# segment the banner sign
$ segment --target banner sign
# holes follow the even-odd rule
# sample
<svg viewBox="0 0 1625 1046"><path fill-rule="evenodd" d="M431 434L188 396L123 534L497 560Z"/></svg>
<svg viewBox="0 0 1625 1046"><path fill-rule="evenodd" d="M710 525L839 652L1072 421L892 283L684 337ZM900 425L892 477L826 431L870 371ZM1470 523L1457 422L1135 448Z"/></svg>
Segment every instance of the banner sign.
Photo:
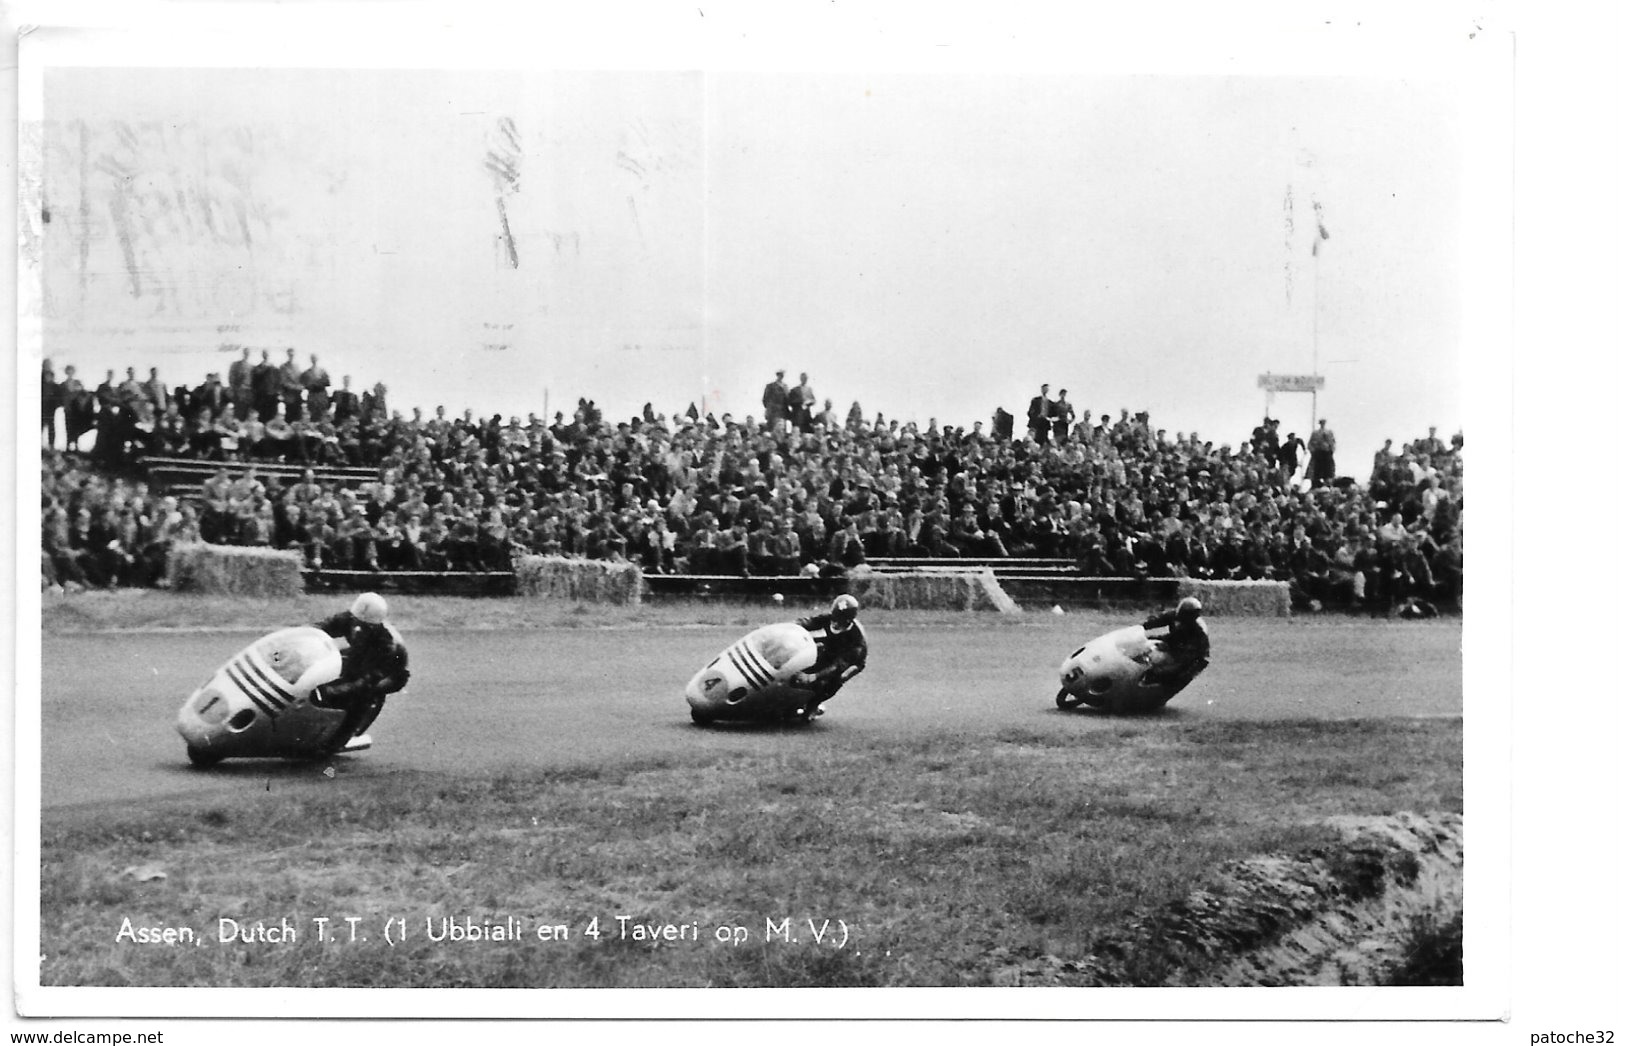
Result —
<svg viewBox="0 0 1625 1046"><path fill-rule="evenodd" d="M1268 373L1258 376L1258 387L1271 392L1314 392L1323 388L1325 380L1322 375L1278 375Z"/></svg>

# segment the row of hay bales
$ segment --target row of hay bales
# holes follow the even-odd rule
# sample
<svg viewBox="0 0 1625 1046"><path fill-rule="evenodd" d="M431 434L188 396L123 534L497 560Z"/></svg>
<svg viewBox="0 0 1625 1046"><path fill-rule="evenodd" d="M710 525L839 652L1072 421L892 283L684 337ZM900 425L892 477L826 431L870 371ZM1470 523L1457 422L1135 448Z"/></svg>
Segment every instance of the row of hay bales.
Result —
<svg viewBox="0 0 1625 1046"><path fill-rule="evenodd" d="M268 598L299 595L304 591L300 555L292 551L236 547L198 543L175 546L168 557L166 573L171 590ZM631 564L526 555L515 561L516 591L522 597L567 601L640 604L644 587L641 569Z"/></svg>
<svg viewBox="0 0 1625 1046"><path fill-rule="evenodd" d="M297 595L304 591L299 554L289 551L194 544L175 547L169 555L167 573L171 589L266 598ZM999 585L991 569L854 574L848 589L866 608L1017 612L1021 609ZM642 571L633 564L543 556L523 556L515 560L516 594L532 599L636 605L642 601L644 586ZM1202 600L1206 612L1219 615L1289 616L1290 600L1286 584L1278 582L1211 582L1188 580L1179 583L1179 596L1193 595Z"/></svg>

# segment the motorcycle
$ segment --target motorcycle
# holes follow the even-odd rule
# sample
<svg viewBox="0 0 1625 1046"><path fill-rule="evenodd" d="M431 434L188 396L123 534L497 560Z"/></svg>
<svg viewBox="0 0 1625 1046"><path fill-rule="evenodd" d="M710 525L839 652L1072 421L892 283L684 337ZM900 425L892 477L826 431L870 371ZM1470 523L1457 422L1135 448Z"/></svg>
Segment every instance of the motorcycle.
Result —
<svg viewBox="0 0 1625 1046"><path fill-rule="evenodd" d="M1069 710L1084 705L1116 713L1144 713L1158 710L1189 685L1208 665L1208 659L1203 658L1182 667L1177 673L1147 682L1145 676L1160 658L1162 640L1150 637L1142 626L1134 625L1115 630L1093 640L1072 653L1061 665L1061 685L1055 699L1058 708Z"/></svg>
<svg viewBox="0 0 1625 1046"><path fill-rule="evenodd" d="M719 720L749 720L773 722L810 721L815 692L796 683L797 676L813 667L818 655L815 639L795 622L762 626L734 643L693 676L684 691L694 723L704 726Z"/></svg>
<svg viewBox="0 0 1625 1046"><path fill-rule="evenodd" d="M235 655L183 703L176 723L193 766L204 768L231 757L315 759L334 754L347 711L319 704L318 688L339 678L344 664L338 642L320 630L309 626L282 629L259 639ZM350 754L371 748L371 736L362 734L348 740L337 750Z"/></svg>

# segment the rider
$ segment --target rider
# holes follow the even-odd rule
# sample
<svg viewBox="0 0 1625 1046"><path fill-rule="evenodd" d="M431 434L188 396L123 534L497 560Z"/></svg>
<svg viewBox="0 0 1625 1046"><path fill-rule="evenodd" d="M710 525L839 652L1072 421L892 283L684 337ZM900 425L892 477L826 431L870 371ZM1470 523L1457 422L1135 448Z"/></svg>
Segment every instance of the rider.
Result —
<svg viewBox="0 0 1625 1046"><path fill-rule="evenodd" d="M814 697L803 713L805 718L811 719L824 714L821 705L833 697L845 683L863 671L866 666L868 650L865 633L857 618L859 604L852 595L842 594L834 600L828 612L801 619L796 622L814 638L819 655L813 666L797 678L797 683L812 690Z"/></svg>
<svg viewBox="0 0 1625 1046"><path fill-rule="evenodd" d="M357 596L350 608L317 623L316 627L331 636L348 642L339 679L320 688L318 703L345 709L347 716L340 730L335 736L336 747L341 747L370 726L381 710L386 696L402 689L409 679L407 650L398 631L386 621L387 605L383 597L371 592Z"/></svg>
<svg viewBox="0 0 1625 1046"><path fill-rule="evenodd" d="M1202 605L1195 597L1182 598L1174 610L1153 615L1142 623L1145 630L1167 627L1168 631L1157 646L1157 652L1152 655L1150 666L1141 681L1150 683L1171 682L1190 672L1206 665L1211 645L1205 624L1201 617Z"/></svg>

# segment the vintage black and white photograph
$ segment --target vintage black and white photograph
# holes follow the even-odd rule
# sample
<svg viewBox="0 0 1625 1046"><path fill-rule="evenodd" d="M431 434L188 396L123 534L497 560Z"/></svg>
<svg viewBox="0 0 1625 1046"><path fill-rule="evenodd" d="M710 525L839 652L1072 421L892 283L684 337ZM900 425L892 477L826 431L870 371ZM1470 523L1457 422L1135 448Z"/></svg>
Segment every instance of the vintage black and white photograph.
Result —
<svg viewBox="0 0 1625 1046"><path fill-rule="evenodd" d="M1505 246L1507 214L1483 150L1501 141L1511 48L1470 26L1412 49L1348 48L1348 25L1227 60L1090 39L1073 62L1040 45L1031 59L918 23L882 51L858 19L852 51L803 57L690 46L731 23L701 5L657 59L549 37L529 52L486 25L494 58L450 32L276 51L277 23L238 23L225 35L35 28L21 39L18 208L20 398L42 373L38 445L25 424L17 482L26 539L38 451L39 584L19 559L19 827L37 828L37 861L18 861L21 918L17 1002L22 1016L614 1017L620 995L572 989L827 989L831 992L638 992L656 1016L830 1016L829 1006L894 1017L1494 1019L1505 1010L1502 931L1479 933L1507 868L1466 845L1500 838L1504 796L1468 804L1474 781L1505 781L1504 758L1469 759L1468 738L1505 737L1504 680L1480 681L1464 651L1468 480L1472 382L1505 383L1503 312L1470 309Z"/></svg>

